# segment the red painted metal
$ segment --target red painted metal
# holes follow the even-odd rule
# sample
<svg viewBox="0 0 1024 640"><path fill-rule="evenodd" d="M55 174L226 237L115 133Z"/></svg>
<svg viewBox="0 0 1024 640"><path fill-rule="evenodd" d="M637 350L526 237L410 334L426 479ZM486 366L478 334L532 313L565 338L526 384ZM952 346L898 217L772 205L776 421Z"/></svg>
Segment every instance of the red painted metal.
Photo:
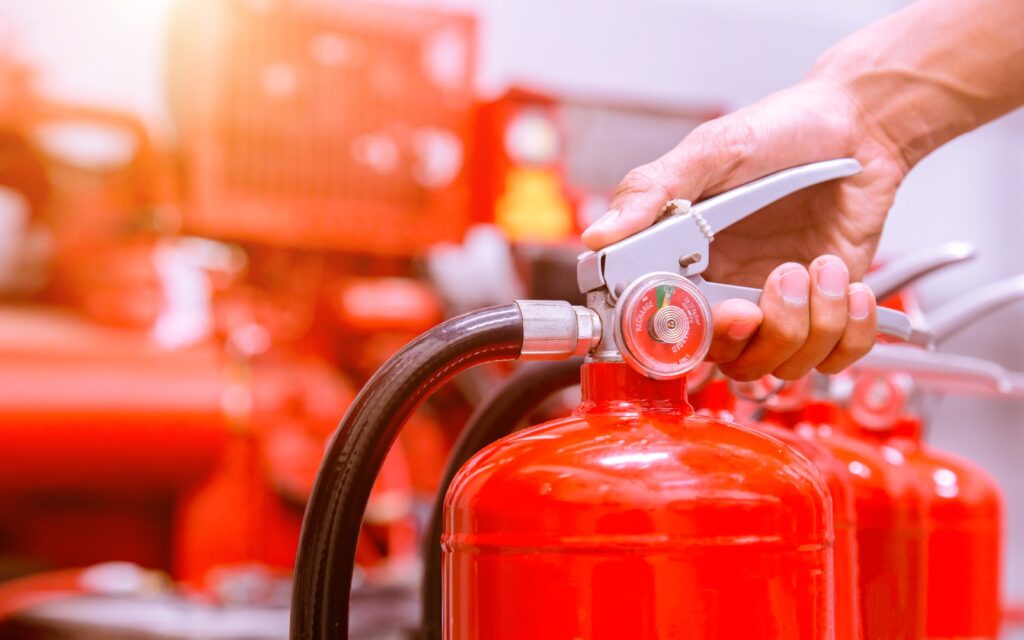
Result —
<svg viewBox="0 0 1024 640"><path fill-rule="evenodd" d="M172 24L169 83L171 105L180 137L189 200L183 210L184 229L197 235L293 247L392 255L416 255L438 240L459 241L468 223L469 186L465 169L469 155L476 23L470 15L442 10L356 1L312 4L186 1L178 3Z"/></svg>
<svg viewBox="0 0 1024 640"><path fill-rule="evenodd" d="M476 222L497 223L514 242L576 242L577 235L608 208L608 203L625 172L661 153L659 140L681 139L703 122L722 114L718 108L669 106L597 95L553 93L520 86L514 87L496 99L478 104L474 116L473 161L470 165L471 213Z"/></svg>
<svg viewBox="0 0 1024 640"><path fill-rule="evenodd" d="M178 351L161 348L143 332L102 326L49 308L8 307L0 311L0 535L5 553L26 558L30 567L70 567L118 559L165 570L194 586L210 586L223 571L257 564L286 573L293 565L304 505L340 407L345 408L355 395L344 379L321 359L278 349L254 358L229 357L223 348L209 343ZM395 448L371 497L359 560L364 571L389 575L412 562L416 549L411 466L402 447Z"/></svg>
<svg viewBox="0 0 1024 640"><path fill-rule="evenodd" d="M928 486L927 579L926 633L928 638L979 638L994 639L1000 636L1003 499L998 484L984 469L970 461L931 447L917 440L904 440L901 447L909 464Z"/></svg>
<svg viewBox="0 0 1024 640"><path fill-rule="evenodd" d="M893 377L864 377L856 384L853 400L859 408L850 415L871 421L871 427L858 423L860 437L889 445L902 452L926 493L928 527L927 532L926 634L928 638L998 638L1001 624L1001 578L1003 499L998 484L985 470L972 462L950 453L933 448L922 441L922 426L919 418L905 413L905 395Z"/></svg>
<svg viewBox="0 0 1024 640"><path fill-rule="evenodd" d="M0 314L0 476L0 533L5 553L23 559L27 567L69 567L119 559L161 569L170 568L171 522L175 498L215 469L226 446L228 420L222 403L228 383L219 351L208 346L178 351L164 351L140 332L103 327L49 310L7 307Z"/></svg>
<svg viewBox="0 0 1024 640"><path fill-rule="evenodd" d="M864 638L913 639L924 637L926 556L924 538L926 522L924 496L915 473L908 465L902 453L891 447L866 442L847 434L841 424L843 419L838 408L830 403L813 402L805 409L803 421L795 426L797 433L827 447L846 467L853 487L856 514L860 595Z"/></svg>
<svg viewBox="0 0 1024 640"><path fill-rule="evenodd" d="M522 638L834 638L831 505L824 479L804 457L777 440L719 419L695 415L686 400L685 380L659 381L644 378L623 364L603 363L583 367L583 401L575 416L527 429L484 449L459 472L446 498L444 549L445 638Z"/></svg>
<svg viewBox="0 0 1024 640"><path fill-rule="evenodd" d="M855 640L863 637L858 581L856 517L853 486L847 469L827 447L797 435L790 429L768 422L758 421L745 424L783 442L805 456L819 471L826 481L833 503L833 527L835 534L834 555L834 571L836 602L835 619L837 640ZM733 421L732 411L737 399L730 393L728 380L718 379L711 381L698 391L690 394L691 403L698 413L714 416L728 421Z"/></svg>
<svg viewBox="0 0 1024 640"><path fill-rule="evenodd" d="M98 353L102 345L84 345L80 352L22 343L21 350L0 349L0 465L4 469L0 493L71 491L78 495L170 495L201 479L213 467L226 442L226 420L221 401L227 384L223 364L214 350L206 348L175 352L159 352L141 335L134 341L139 348L134 352L111 345L111 353ZM54 342L61 343L62 337L54 334Z"/></svg>

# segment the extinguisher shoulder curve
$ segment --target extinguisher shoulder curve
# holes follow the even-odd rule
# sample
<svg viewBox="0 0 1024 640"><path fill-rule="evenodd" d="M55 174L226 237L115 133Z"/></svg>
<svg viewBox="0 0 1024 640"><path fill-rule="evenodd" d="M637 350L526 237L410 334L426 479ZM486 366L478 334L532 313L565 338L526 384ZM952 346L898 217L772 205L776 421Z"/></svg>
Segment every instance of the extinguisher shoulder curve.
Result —
<svg viewBox="0 0 1024 640"><path fill-rule="evenodd" d="M445 545L454 543L452 536L490 536L524 535L533 544L548 545L551 539L598 540L617 534L644 546L674 544L682 539L754 536L751 540L778 540L780 522L787 522L787 542L820 543L831 536L831 504L826 481L807 459L786 444L755 431L719 420L700 416L658 418L641 414L633 416L591 415L560 420L523 430L487 446L460 469L445 498Z"/></svg>
<svg viewBox="0 0 1024 640"><path fill-rule="evenodd" d="M968 459L953 453L926 446L907 456L907 462L923 480L927 487L926 496L930 514L934 516L944 511L949 517L960 519L967 518L976 519L980 517L997 518L1003 511L1004 498L998 482L981 466Z"/></svg>
<svg viewBox="0 0 1024 640"><path fill-rule="evenodd" d="M866 527L881 526L893 526L899 522L919 523L923 517L925 502L925 492L924 487L906 461L895 449L872 444L841 433L829 432L825 436L821 431L815 432L801 429L801 433L824 445L847 468L854 493L857 516L860 526Z"/></svg>
<svg viewBox="0 0 1024 640"><path fill-rule="evenodd" d="M756 424L757 430L790 446L798 453L804 456L823 479L831 497L837 523L850 524L855 520L854 501L854 492L849 472L839 458L823 444L812 439L801 437L789 429L768 422Z"/></svg>

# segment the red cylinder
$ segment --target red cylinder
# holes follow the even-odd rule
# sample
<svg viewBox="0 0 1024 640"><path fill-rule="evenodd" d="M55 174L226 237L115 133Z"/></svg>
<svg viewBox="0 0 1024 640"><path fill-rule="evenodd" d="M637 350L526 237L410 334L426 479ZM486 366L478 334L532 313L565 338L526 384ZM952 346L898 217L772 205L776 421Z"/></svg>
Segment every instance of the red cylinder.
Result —
<svg viewBox="0 0 1024 640"><path fill-rule="evenodd" d="M806 457L821 473L827 484L833 505L833 528L835 533L834 554L834 574L836 605L835 612L836 640L859 640L862 636L857 561L856 521L853 489L848 470L827 448L813 441L799 436L789 429L770 423L758 422L748 425L785 443ZM710 382L699 391L691 395L693 405L698 412L730 420L735 397L730 393L727 380L719 379Z"/></svg>
<svg viewBox="0 0 1024 640"><path fill-rule="evenodd" d="M917 419L906 418L893 430L878 434L903 452L909 465L926 489L928 527L927 532L926 637L930 639L968 638L977 639L994 639L999 637L1001 617L1001 570L1003 499L996 481L983 469L972 462L929 446L920 440L921 425Z"/></svg>
<svg viewBox="0 0 1024 640"><path fill-rule="evenodd" d="M898 450L853 438L835 426L837 407L824 403L812 403L805 411L805 421L795 427L798 433L827 447L848 468L853 488L856 513L859 581L863 633L865 638L905 639L910 640L924 637L925 524L924 498L914 473Z"/></svg>
<svg viewBox="0 0 1024 640"><path fill-rule="evenodd" d="M446 497L444 536L444 626L447 640L525 638L645 639L650 638L833 638L832 511L826 483L807 459L776 439L718 419L694 415L686 400L684 380L654 381L619 363L599 363L583 367L583 402L573 417L527 429L485 448L458 473Z"/></svg>
<svg viewBox="0 0 1024 640"><path fill-rule="evenodd" d="M200 480L214 466L226 443L227 423L223 402L227 382L219 355L209 348L184 352L81 354L44 350L34 353L0 352L0 463L3 479L0 494L64 491L80 494L125 495L171 495Z"/></svg>

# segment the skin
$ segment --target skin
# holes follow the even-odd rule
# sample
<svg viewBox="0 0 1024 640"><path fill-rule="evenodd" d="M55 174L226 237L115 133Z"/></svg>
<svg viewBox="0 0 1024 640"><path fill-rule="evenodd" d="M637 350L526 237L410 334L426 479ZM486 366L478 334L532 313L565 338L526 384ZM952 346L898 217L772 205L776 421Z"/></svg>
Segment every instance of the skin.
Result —
<svg viewBox="0 0 1024 640"><path fill-rule="evenodd" d="M715 337L709 356L729 376L746 381L771 373L783 379L796 379L816 368L823 373L837 373L872 348L876 331L874 295L860 280L868 270L898 188L909 171L930 152L950 140L1024 104L1024 3L1019 0L921 0L849 37L826 52L803 82L767 97L750 106L700 126L667 154L630 172L619 185L608 212L583 234L583 243L595 250L651 225L667 200L679 198L697 201L788 167L840 157L856 157L864 169L856 176L811 187L771 205L715 236L707 279L765 288L760 304L729 299L715 308Z"/></svg>

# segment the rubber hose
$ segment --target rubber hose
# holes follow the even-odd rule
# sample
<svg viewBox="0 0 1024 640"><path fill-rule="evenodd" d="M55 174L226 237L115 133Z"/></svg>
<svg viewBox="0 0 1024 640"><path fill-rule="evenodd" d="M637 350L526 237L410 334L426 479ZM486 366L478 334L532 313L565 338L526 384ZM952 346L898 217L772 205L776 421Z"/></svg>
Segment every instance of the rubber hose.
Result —
<svg viewBox="0 0 1024 640"><path fill-rule="evenodd" d="M483 309L451 319L418 337L386 362L365 385L339 425L324 457L305 513L294 574L290 632L292 640L346 640L356 544L370 491L387 453L408 417L428 395L459 372L480 363L518 358L523 344L523 319L515 304Z"/></svg>
<svg viewBox="0 0 1024 640"><path fill-rule="evenodd" d="M574 358L569 360L528 363L520 368L498 387L477 407L459 436L448 459L424 538L422 551L424 571L421 589L422 605L421 636L422 640L442 640L442 553L440 545L443 523L443 506L446 493L458 470L475 454L489 444L511 433L547 399L559 391L579 383L582 358Z"/></svg>

